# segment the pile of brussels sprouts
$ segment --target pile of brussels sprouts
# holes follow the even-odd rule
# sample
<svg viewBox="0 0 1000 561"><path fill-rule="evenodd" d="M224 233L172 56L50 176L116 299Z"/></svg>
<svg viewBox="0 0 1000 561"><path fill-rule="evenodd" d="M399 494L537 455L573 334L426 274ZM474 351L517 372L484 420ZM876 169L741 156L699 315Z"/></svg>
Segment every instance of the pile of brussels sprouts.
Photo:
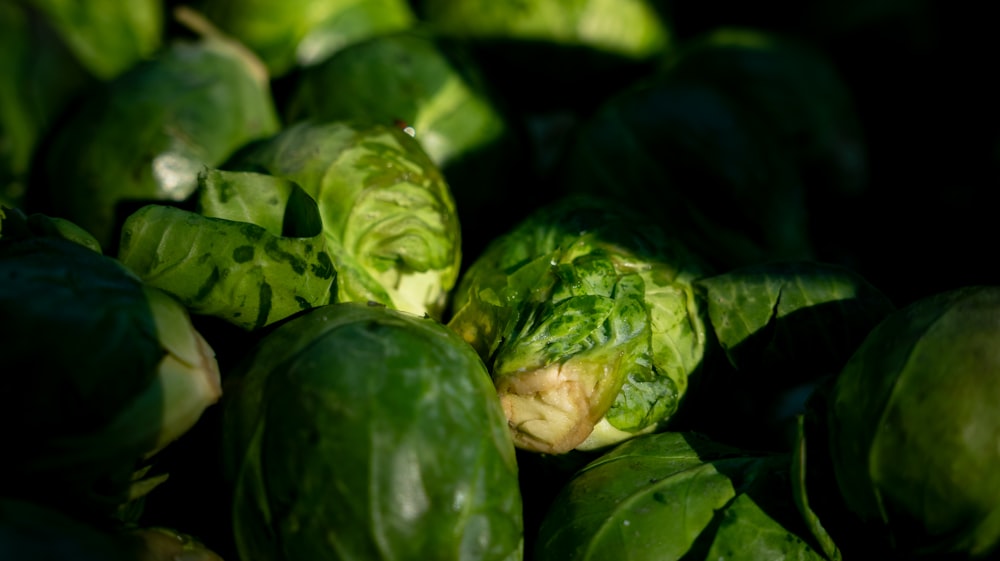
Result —
<svg viewBox="0 0 1000 561"><path fill-rule="evenodd" d="M1000 284L968 273L955 281L900 288L872 263L866 240L844 235L853 212L878 199L878 159L852 85L819 35L740 23L662 1L281 0L6 1L0 2L0 436L0 559L275 561L358 560L482 561L984 559L1000 555ZM846 2L835 20L821 1L805 17L827 37L929 14L901 5L878 14Z"/></svg>

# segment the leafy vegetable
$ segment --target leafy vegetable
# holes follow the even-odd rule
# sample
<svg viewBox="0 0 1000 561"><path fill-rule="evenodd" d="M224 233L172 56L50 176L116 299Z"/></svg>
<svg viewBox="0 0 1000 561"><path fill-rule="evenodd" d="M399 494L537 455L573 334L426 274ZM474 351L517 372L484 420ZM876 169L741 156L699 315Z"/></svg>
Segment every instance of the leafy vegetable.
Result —
<svg viewBox="0 0 1000 561"><path fill-rule="evenodd" d="M107 515L150 487L151 481L132 481L145 461L190 429L204 410L220 397L219 373L211 347L192 326L186 308L164 293L144 285L118 262L78 243L54 236L8 237L7 232L30 229L7 227L18 215L6 214L0 246L0 353L4 360L5 390L0 396L0 431L7 453L0 469L0 495L38 500L80 515Z"/></svg>
<svg viewBox="0 0 1000 561"><path fill-rule="evenodd" d="M667 432L638 437L622 444L582 468L562 490L540 526L536 557L539 561L619 559L661 561L684 559L785 559L818 560L826 558L814 547L793 500L788 455L755 454L718 444L694 434Z"/></svg>
<svg viewBox="0 0 1000 561"><path fill-rule="evenodd" d="M488 364L518 446L542 452L560 453L577 448L598 448L658 427L676 411L687 387L687 378L698 370L707 343L704 322L690 283L706 273L701 262L677 242L627 210L601 200L579 197L565 199L541 208L495 242L468 268L455 296L455 312L448 325L473 346Z"/></svg>
<svg viewBox="0 0 1000 561"><path fill-rule="evenodd" d="M191 212L164 205L147 205L128 217L123 226L119 259L148 284L175 295L191 312L219 317L248 330L256 330L308 308L329 303L336 295L336 272L326 244L316 202L295 184L287 180L257 173L208 170L199 175L199 212Z"/></svg>
<svg viewBox="0 0 1000 561"><path fill-rule="evenodd" d="M1000 448L996 447L1000 426L995 406L1000 395L1000 289L993 286L969 286L922 298L889 315L870 333L839 374L830 396L828 423L834 471L845 503L879 536L888 536L894 550L904 556L946 554L970 558L985 557L996 551L1000 538L1000 478L995 468L1000 460Z"/></svg>
<svg viewBox="0 0 1000 561"><path fill-rule="evenodd" d="M219 38L175 42L152 59L138 64L101 87L91 90L57 131L41 157L39 180L28 205L40 212L69 219L93 234L105 249L113 251L121 218L135 209L122 206L161 201L183 201L196 189L198 173L205 167L216 166L243 144L277 131L278 123L268 84L242 50Z"/></svg>
<svg viewBox="0 0 1000 561"><path fill-rule="evenodd" d="M318 204L328 249L337 273L337 301L373 301L401 310L440 318L457 278L461 259L461 236L455 205L448 184L415 140L397 127L341 121L328 122L304 121L284 128L279 134L247 145L225 164L226 169L264 172L296 182Z"/></svg>
<svg viewBox="0 0 1000 561"><path fill-rule="evenodd" d="M236 484L232 518L237 546L242 558L295 561L320 558L367 559L517 560L521 558L522 516L514 449L485 367L472 349L437 321L403 312L359 303L344 303L315 308L286 322L265 337L227 384L224 451L228 474Z"/></svg>

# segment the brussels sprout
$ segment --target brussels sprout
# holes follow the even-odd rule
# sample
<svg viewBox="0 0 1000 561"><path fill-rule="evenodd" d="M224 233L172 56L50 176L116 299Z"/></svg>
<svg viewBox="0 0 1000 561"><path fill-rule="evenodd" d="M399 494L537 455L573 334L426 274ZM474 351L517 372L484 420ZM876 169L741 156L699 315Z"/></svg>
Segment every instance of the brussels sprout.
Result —
<svg viewBox="0 0 1000 561"><path fill-rule="evenodd" d="M518 447L551 453L603 447L660 426L677 410L691 376L700 366L706 344L705 323L690 284L708 271L693 254L633 213L601 199L573 197L543 207L491 244L464 274L455 297L455 314L447 324L478 351L489 367Z"/></svg>
<svg viewBox="0 0 1000 561"><path fill-rule="evenodd" d="M85 2L70 0L23 0L26 4L42 13L46 22L53 27L78 60L94 75L103 79L111 78L126 70L139 61L152 55L160 48L163 36L164 2L160 0L131 0L127 2L116 0L89 0Z"/></svg>
<svg viewBox="0 0 1000 561"><path fill-rule="evenodd" d="M186 309L171 296L143 284L118 262L70 240L43 236L7 237L8 227L0 243L0 354L3 358L6 388L0 395L0 430L6 453L0 468L0 495L31 498L81 514L110 515L156 481L133 481L133 474L141 475L140 465L195 425L203 410L220 397L219 373L212 349L192 325Z"/></svg>
<svg viewBox="0 0 1000 561"><path fill-rule="evenodd" d="M0 2L0 75L6 78L0 81L0 205L22 206L26 195L31 162L41 141L70 102L93 84L95 80L59 39L54 30L45 24L41 15L17 2Z"/></svg>
<svg viewBox="0 0 1000 561"><path fill-rule="evenodd" d="M457 278L461 259L461 238L457 212L448 184L414 138L395 127L342 121L327 122L304 121L288 127L269 138L248 144L224 165L225 169L264 172L296 182L318 203L329 252L337 272L337 301L374 301L396 309L440 318Z"/></svg>
<svg viewBox="0 0 1000 561"><path fill-rule="evenodd" d="M321 61L345 47L370 37L407 28L414 24L415 19L407 0L196 0L193 4L224 31L251 48L265 63L271 75L277 77L287 74L299 67L306 67Z"/></svg>
<svg viewBox="0 0 1000 561"><path fill-rule="evenodd" d="M867 185L866 151L860 123L850 90L826 55L806 42L763 30L725 27L711 31L689 42L670 56L666 71L673 75L710 84L724 92L747 111L764 121L786 151L794 156L809 191L827 199L834 195L856 195Z"/></svg>
<svg viewBox="0 0 1000 561"><path fill-rule="evenodd" d="M436 320L375 305L340 303L311 309L274 329L227 380L224 414L224 456L227 476L234 482L233 524L238 553L246 560L384 559L405 560L520 560L522 553L522 511L514 449L485 366L471 348Z"/></svg>
<svg viewBox="0 0 1000 561"><path fill-rule="evenodd" d="M277 131L278 121L266 76L260 76L245 52L223 39L208 38L195 41L178 41L99 88L91 90L56 132L41 156L39 183L30 187L28 206L36 211L69 219L93 234L107 251L114 252L123 205L143 202L184 200L196 189L198 172L220 163L243 144Z"/></svg>
<svg viewBox="0 0 1000 561"><path fill-rule="evenodd" d="M621 559L636 561L775 559L822 560L826 558L815 544L795 504L789 455L752 453L719 444L690 433L667 432L638 437L622 444L582 468L560 492L539 528L535 559L567 561Z"/></svg>
<svg viewBox="0 0 1000 561"><path fill-rule="evenodd" d="M346 48L321 63L302 71L292 86L285 114L288 123L311 118L318 121L350 120L400 126L413 135L432 161L441 169L455 198L459 217L476 228L466 229L464 255L477 254L487 242L513 224L523 213L524 197L529 195L524 166L510 166L511 161L522 156L515 142L514 132L482 78L480 69L462 44L443 40L422 30L406 30L369 39Z"/></svg>
<svg viewBox="0 0 1000 561"><path fill-rule="evenodd" d="M256 173L207 170L199 175L198 213L163 205L147 205L129 216L124 223L118 259L150 285L174 295L193 313L218 317L249 331L257 330L307 308L329 303L336 295L336 272L328 252L316 202L292 181Z"/></svg>
<svg viewBox="0 0 1000 561"><path fill-rule="evenodd" d="M1000 400L1000 288L993 286L970 286L923 297L890 314L871 332L838 375L829 400L829 435L835 476L847 506L882 536L888 533L893 549L903 556L947 554L963 558L983 557L997 551L1000 533L1000 425L997 404Z"/></svg>
<svg viewBox="0 0 1000 561"><path fill-rule="evenodd" d="M613 198L650 213L653 218L722 270L774 260L806 260L815 256L808 229L805 192L793 159L783 151L773 135L743 111L720 88L663 72L652 75L608 100L578 128L567 149L561 173L562 186L571 193L591 193Z"/></svg>

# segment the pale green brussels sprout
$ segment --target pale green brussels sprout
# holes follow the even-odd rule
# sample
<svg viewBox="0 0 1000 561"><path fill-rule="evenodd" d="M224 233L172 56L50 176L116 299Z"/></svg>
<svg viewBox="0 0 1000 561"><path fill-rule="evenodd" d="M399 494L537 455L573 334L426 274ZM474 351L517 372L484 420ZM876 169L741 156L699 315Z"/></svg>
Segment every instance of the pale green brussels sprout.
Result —
<svg viewBox="0 0 1000 561"><path fill-rule="evenodd" d="M174 295L193 313L217 317L249 331L257 330L308 308L329 303L336 295L336 272L326 244L317 203L297 185L289 180L252 172L233 172L211 169L200 173L196 212L164 205L146 205L130 215L123 224L118 259L147 283Z"/></svg>
<svg viewBox="0 0 1000 561"><path fill-rule="evenodd" d="M263 172L293 181L317 202L329 253L337 273L337 301L374 301L399 310L441 318L459 271L461 259L461 236L457 212L448 183L414 138L395 126L335 121L301 121L268 138L247 145L224 165L224 169Z"/></svg>
<svg viewBox="0 0 1000 561"><path fill-rule="evenodd" d="M272 76L282 76L300 67L307 67L317 63L345 47L373 36L408 28L414 24L415 18L406 0L196 0L192 3L223 31L245 44L261 58Z"/></svg>
<svg viewBox="0 0 1000 561"><path fill-rule="evenodd" d="M79 515L111 516L132 499L149 491L160 479L142 477L157 453L195 425L204 410L220 398L220 376L213 350L191 323L188 312L177 300L144 284L119 262L50 230L38 232L31 224L15 225L24 215L5 211L0 246L0 353L3 357L4 391L0 393L0 431L5 448L5 459L0 466L0 495L36 500Z"/></svg>
<svg viewBox="0 0 1000 561"><path fill-rule="evenodd" d="M225 472L233 486L232 523L237 552L246 561L313 561L317 559L481 561L520 561L523 547L522 509L514 447L488 374L476 352L438 321L377 305L353 302L316 307L286 322L267 335L226 378L222 441Z"/></svg>
<svg viewBox="0 0 1000 561"><path fill-rule="evenodd" d="M31 185L27 207L39 212L69 219L93 234L105 249L114 254L121 220L135 205L158 201L183 201L196 190L198 174L206 167L216 166L247 142L274 133L279 125L266 74L260 74L259 63L231 41L213 37L187 41L179 40L101 86L88 91L56 131L40 156L38 182Z"/></svg>
<svg viewBox="0 0 1000 561"><path fill-rule="evenodd" d="M845 503L878 537L888 536L890 548L902 556L949 555L953 558L981 558L997 553L1000 538L1000 428L1000 286L967 286L928 296L915 301L886 317L866 338L837 377L828 402L828 425L834 472Z"/></svg>
<svg viewBox="0 0 1000 561"><path fill-rule="evenodd" d="M447 324L478 350L490 370L518 447L548 453L600 448L660 427L677 411L688 386L688 378L699 370L707 344L705 321L690 284L708 270L694 254L634 213L598 198L572 197L542 207L489 246L463 276L455 298L455 312Z"/></svg>

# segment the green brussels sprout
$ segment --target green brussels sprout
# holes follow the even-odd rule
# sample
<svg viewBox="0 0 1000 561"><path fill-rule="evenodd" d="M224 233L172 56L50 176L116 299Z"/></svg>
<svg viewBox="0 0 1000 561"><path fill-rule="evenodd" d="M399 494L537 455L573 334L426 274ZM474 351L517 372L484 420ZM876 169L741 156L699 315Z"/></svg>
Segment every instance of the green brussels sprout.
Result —
<svg viewBox="0 0 1000 561"><path fill-rule="evenodd" d="M814 539L794 499L792 464L789 455L753 453L717 443L692 433L666 432L641 436L624 443L584 466L560 491L539 527L534 559L541 561L568 561L626 559L630 561L795 559L820 561L828 558Z"/></svg>
<svg viewBox="0 0 1000 561"><path fill-rule="evenodd" d="M191 212L164 205L147 205L132 214L124 221L118 259L148 284L172 294L193 313L218 317L249 331L257 330L308 308L329 303L336 295L336 272L328 252L316 202L291 181L259 173L206 170L199 177L198 212Z"/></svg>
<svg viewBox="0 0 1000 561"><path fill-rule="evenodd" d="M193 4L223 31L245 44L261 58L272 76L279 77L289 73L299 67L306 67L321 61L345 47L373 36L408 28L414 24L415 18L406 0L196 0Z"/></svg>
<svg viewBox="0 0 1000 561"><path fill-rule="evenodd" d="M455 312L447 324L480 353L491 373L518 447L546 453L564 453L571 450L599 448L659 427L676 411L686 391L689 377L699 369L706 346L704 318L690 283L708 272L700 260L657 228L630 211L598 198L570 197L542 207L488 247L463 275L455 297Z"/></svg>
<svg viewBox="0 0 1000 561"><path fill-rule="evenodd" d="M479 67L461 43L443 40L422 30L406 30L373 38L346 48L319 64L301 71L291 88L284 118L290 123L312 118L319 121L349 120L401 126L415 138L430 158L442 171L454 196L458 213L462 220L477 227L465 231L463 255L477 254L487 242L513 224L524 207L523 197L528 196L523 166L511 166L510 161L521 156L514 133L500 107L482 78Z"/></svg>
<svg viewBox="0 0 1000 561"><path fill-rule="evenodd" d="M559 172L562 188L571 193L589 193L616 199L646 212L721 270L775 260L812 260L815 252L810 238L804 188L793 159L781 149L774 135L737 106L723 89L660 71L612 97L582 123L571 138Z"/></svg>
<svg viewBox="0 0 1000 561"><path fill-rule="evenodd" d="M55 132L40 158L40 180L29 189L28 208L70 220L92 233L106 250L114 253L123 210L129 203L185 200L197 187L197 175L206 167L216 166L247 142L276 132L278 120L266 77L259 74L254 62L240 48L222 39L208 38L195 41L176 41L152 59L141 62L99 88L91 89Z"/></svg>
<svg viewBox="0 0 1000 561"><path fill-rule="evenodd" d="M42 140L68 105L96 81L60 40L52 28L44 24L43 16L17 2L0 2L0 75L6 78L0 81L0 204L11 207L23 205L27 191L32 160Z"/></svg>
<svg viewBox="0 0 1000 561"><path fill-rule="evenodd" d="M440 318L457 278L461 260L461 233L454 201L445 179L414 138L394 126L337 121L321 122L301 121L266 139L248 144L223 165L225 169L263 172L296 182L318 204L328 249L337 273L337 301L374 301L396 309Z"/></svg>
<svg viewBox="0 0 1000 561"><path fill-rule="evenodd" d="M1000 416L996 407L1000 400L1000 286L967 286L918 299L887 316L866 338L837 377L829 397L828 426L834 472L846 506L880 536L889 535L891 548L903 556L946 554L958 558L980 558L996 552L1000 539L1000 439Z"/></svg>
<svg viewBox="0 0 1000 561"><path fill-rule="evenodd" d="M5 212L0 249L0 355L3 359L5 389L0 395L0 433L7 453L0 467L0 495L38 500L82 515L113 516L121 506L150 489L158 480L140 479L154 455L194 426L204 410L220 398L220 377L213 350L192 325L186 309L171 296L146 285L115 260L78 243L55 236L8 236L7 232L31 229L6 227L19 215Z"/></svg>
<svg viewBox="0 0 1000 561"><path fill-rule="evenodd" d="M267 335L227 380L223 419L225 473L234 484L233 527L238 553L245 560L292 561L325 558L352 559L518 561L522 554L522 509L513 444L484 364L470 347L438 321L377 305L341 303L311 309L283 324Z"/></svg>
<svg viewBox="0 0 1000 561"><path fill-rule="evenodd" d="M74 55L94 75L102 79L111 78L126 70L139 61L152 55L161 47L164 27L164 2L160 0L131 0L127 2L116 0L89 0L83 3L72 0L24 0L24 4L42 13L45 20L58 34Z"/></svg>

